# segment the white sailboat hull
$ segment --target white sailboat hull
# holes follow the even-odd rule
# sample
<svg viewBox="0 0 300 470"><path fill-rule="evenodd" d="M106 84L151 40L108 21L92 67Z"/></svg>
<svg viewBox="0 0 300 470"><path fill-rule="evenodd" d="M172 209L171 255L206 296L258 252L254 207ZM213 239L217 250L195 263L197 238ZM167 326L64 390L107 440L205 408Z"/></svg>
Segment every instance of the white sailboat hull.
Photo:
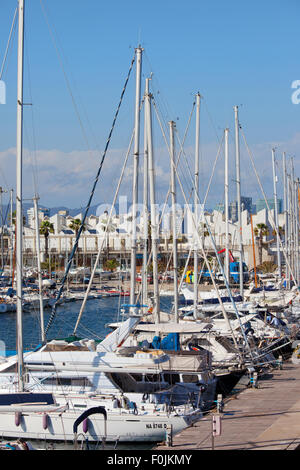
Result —
<svg viewBox="0 0 300 470"><path fill-rule="evenodd" d="M201 414L197 413L183 416L146 414L137 415L128 413L122 414L112 413L108 413L106 424L103 415L93 415L88 418L87 430L83 431L83 423L79 425L77 433L92 442L100 442L104 437L107 442L158 442L165 440L167 427L172 424L172 434L176 434L197 420L201 418ZM19 425L16 424L16 412L0 411L0 435L4 438L44 440L51 441L74 441L74 436L73 427L75 420L82 414L77 410L68 410L64 412L55 412L47 413L47 427L45 430L45 418L43 412L24 411L21 415Z"/></svg>

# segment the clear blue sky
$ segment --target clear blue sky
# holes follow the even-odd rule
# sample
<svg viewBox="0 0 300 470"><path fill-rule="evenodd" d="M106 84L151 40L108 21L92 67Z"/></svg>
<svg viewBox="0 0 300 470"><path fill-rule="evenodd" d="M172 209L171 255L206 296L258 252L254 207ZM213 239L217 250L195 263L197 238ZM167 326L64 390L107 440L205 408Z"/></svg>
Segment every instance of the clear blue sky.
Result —
<svg viewBox="0 0 300 470"><path fill-rule="evenodd" d="M179 131L183 134L195 92L200 91L204 98L202 126L202 144L209 145L216 141L215 129L220 136L225 126L233 127L233 105L240 105L240 120L247 133L249 143L257 148L265 144L267 159L271 141L287 143L287 150L296 153L295 137L300 131L300 106L291 102L291 83L300 78L299 56L300 52L299 20L300 16L300 4L298 0L271 0L244 2L234 0L222 1L179 0L129 1L113 0L107 2L96 0L43 0L51 26L55 28L57 41L64 55L63 61L92 149L96 143L103 149L134 50L139 41L145 49L144 74L154 73L153 83L165 108L165 119L176 119ZM61 152L85 151L86 147L58 59L39 0L26 1L25 102L33 102L34 133L38 150L57 150ZM0 105L0 153L15 147L16 87L16 36L3 78L7 87L7 105ZM112 149L126 149L133 122L134 85L132 80L112 142ZM56 193L49 194L40 187L43 204L79 206L85 204L90 181L97 168L97 156L95 166L74 197L60 191L58 183ZM2 60L17 0L1 0L0 13L0 58ZM2 185L13 185L13 171L7 168L7 160L0 160ZM25 112L26 130L32 135L32 110L27 108ZM25 136L24 146L32 150L32 139ZM63 173L58 178L63 186ZM29 185L24 188L29 193Z"/></svg>

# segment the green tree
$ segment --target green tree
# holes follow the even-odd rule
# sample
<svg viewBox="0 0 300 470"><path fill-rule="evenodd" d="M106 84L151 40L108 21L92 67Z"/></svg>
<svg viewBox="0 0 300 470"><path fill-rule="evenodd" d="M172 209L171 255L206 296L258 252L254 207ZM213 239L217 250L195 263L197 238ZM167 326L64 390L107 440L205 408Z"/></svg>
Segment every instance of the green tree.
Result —
<svg viewBox="0 0 300 470"><path fill-rule="evenodd" d="M258 269L264 273L272 273L277 269L277 265L271 261L264 261L262 264L257 267Z"/></svg>
<svg viewBox="0 0 300 470"><path fill-rule="evenodd" d="M284 228L282 226L278 226L277 231L278 229L279 237L281 238L284 233ZM277 235L277 233L275 229L272 230L272 234L275 238Z"/></svg>
<svg viewBox="0 0 300 470"><path fill-rule="evenodd" d="M108 214L106 211L104 217L100 222L101 226L101 230L104 232L106 232L106 257L108 261L109 253L109 234L112 233L116 232L117 226L117 225L110 221L109 222Z"/></svg>
<svg viewBox="0 0 300 470"><path fill-rule="evenodd" d="M45 255L47 259L48 257L48 245L49 237L50 233L54 233L54 227L52 223L48 220L43 220L40 227L40 234L44 236L45 240Z"/></svg>
<svg viewBox="0 0 300 470"><path fill-rule="evenodd" d="M104 268L112 272L116 270L119 266L119 262L115 259L107 259L104 264Z"/></svg>
<svg viewBox="0 0 300 470"><path fill-rule="evenodd" d="M263 238L269 235L269 230L266 224L262 223L258 223L254 229L254 233L255 235L258 239L258 243L259 265L262 264L262 251L264 244Z"/></svg>
<svg viewBox="0 0 300 470"><path fill-rule="evenodd" d="M79 230L82 224L82 221L78 218L74 219L73 219L69 225L69 228L71 228L71 230L75 231L76 237L77 237ZM83 224L83 232L85 229L85 224Z"/></svg>
<svg viewBox="0 0 300 470"><path fill-rule="evenodd" d="M12 220L12 224L15 225L16 223L16 211L15 209L12 213L12 215L9 215L8 218L9 223L11 223L11 218ZM23 214L23 225L27 224L26 223L26 218Z"/></svg>

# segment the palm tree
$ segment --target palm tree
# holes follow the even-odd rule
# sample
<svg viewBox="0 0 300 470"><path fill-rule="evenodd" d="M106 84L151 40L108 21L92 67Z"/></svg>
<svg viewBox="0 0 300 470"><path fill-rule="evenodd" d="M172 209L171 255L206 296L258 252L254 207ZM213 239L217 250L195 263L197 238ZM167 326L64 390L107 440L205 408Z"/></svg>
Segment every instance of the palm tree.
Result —
<svg viewBox="0 0 300 470"><path fill-rule="evenodd" d="M279 235L280 239L284 233L284 228L282 226L278 226L277 228ZM272 232L272 234L274 237L277 236L277 233L275 229L273 229Z"/></svg>
<svg viewBox="0 0 300 470"><path fill-rule="evenodd" d="M70 228L75 231L76 237L77 237L79 230L82 224L82 221L78 218L74 219L73 219L69 225L69 229ZM85 229L85 224L83 224L83 232Z"/></svg>
<svg viewBox="0 0 300 470"><path fill-rule="evenodd" d="M54 225L48 220L43 220L40 227L40 234L44 236L45 238L45 252L46 260L48 257L48 240L50 233L54 233Z"/></svg>
<svg viewBox="0 0 300 470"><path fill-rule="evenodd" d="M264 243L263 242L263 237L268 236L269 234L269 230L266 224L262 223L258 223L254 229L254 233L257 238L258 236L258 240L259 260L259 265L262 264L262 251Z"/></svg>
<svg viewBox="0 0 300 470"><path fill-rule="evenodd" d="M12 220L12 224L15 225L16 221L16 211L15 209L12 213L12 215L9 215L8 218L9 224L11 224L11 218ZM23 225L26 225L26 218L23 214Z"/></svg>
<svg viewBox="0 0 300 470"><path fill-rule="evenodd" d="M107 259L104 264L104 267L108 270L112 272L116 270L119 266L119 262L115 259Z"/></svg>
<svg viewBox="0 0 300 470"><path fill-rule="evenodd" d="M103 218L100 222L102 231L105 232L106 232L106 259L110 258L109 257L109 234L115 232L116 232L117 226L116 224L110 221L109 222L107 210L103 213L105 214L105 218Z"/></svg>

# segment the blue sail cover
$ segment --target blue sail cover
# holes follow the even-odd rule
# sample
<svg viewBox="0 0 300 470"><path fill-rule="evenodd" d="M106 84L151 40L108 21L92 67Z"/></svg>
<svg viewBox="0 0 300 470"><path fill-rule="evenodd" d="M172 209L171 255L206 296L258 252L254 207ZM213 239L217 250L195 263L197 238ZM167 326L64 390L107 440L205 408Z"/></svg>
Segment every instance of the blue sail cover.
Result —
<svg viewBox="0 0 300 470"><path fill-rule="evenodd" d="M170 333L170 334L165 337L165 338L161 340L162 339L158 336L153 337L152 346L153 349L157 349L173 351L178 351L180 350L179 341L179 333Z"/></svg>

